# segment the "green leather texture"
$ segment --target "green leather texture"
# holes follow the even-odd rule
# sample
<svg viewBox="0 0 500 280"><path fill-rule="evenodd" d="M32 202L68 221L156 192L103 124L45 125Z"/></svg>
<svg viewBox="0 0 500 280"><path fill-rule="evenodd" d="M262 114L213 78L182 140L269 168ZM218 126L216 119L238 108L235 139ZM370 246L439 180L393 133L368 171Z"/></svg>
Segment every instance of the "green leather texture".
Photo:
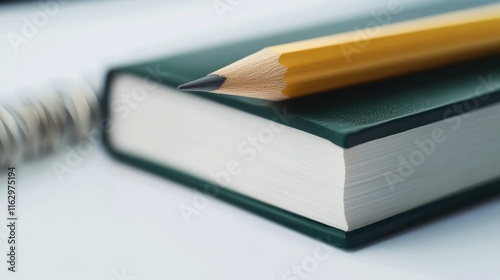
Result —
<svg viewBox="0 0 500 280"><path fill-rule="evenodd" d="M272 119L275 115L274 110L284 111L291 117L284 124L327 139L339 146L347 148L433 122L500 101L500 57L490 57L485 59L454 65L431 71L396 78L282 102L274 102L205 93L188 93L239 109L264 118ZM214 186L218 191L216 197L295 230L338 247L351 247L374 240L388 234L456 209L471 203L500 193L499 183L491 183L406 212L350 232L345 232L283 210L231 191ZM108 74L103 106L105 119L110 116L109 87L115 76L121 73L129 73L142 77L150 77L152 72L160 73L157 81L171 87L202 77L215 70L270 45L352 30L369 22L372 17L361 17L347 21L328 24L295 31L182 54L134 65L113 68ZM162 166L130 156L125 152L115 150L109 141L109 134L105 131L104 143L110 153L118 159L153 173L203 191L208 183L200 179L178 171L172 166ZM393 16L392 22L487 3L494 1L455 1L402 12ZM457 111L456 106L463 108Z"/></svg>

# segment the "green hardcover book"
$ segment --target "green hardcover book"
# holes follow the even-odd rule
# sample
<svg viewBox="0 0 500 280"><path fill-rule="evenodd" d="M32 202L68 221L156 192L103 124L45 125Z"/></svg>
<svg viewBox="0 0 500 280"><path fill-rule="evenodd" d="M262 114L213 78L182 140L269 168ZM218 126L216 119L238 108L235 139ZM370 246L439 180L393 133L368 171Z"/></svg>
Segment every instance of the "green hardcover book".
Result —
<svg viewBox="0 0 500 280"><path fill-rule="evenodd" d="M338 247L351 247L380 237L487 197L500 193L497 181L500 175L500 57L493 57L384 81L338 90L334 92L281 102L273 102L205 93L183 93L175 89L178 85L198 78L269 45L351 30L375 19L367 17L188 53L111 70L108 75L104 101L105 117L110 127L105 134L105 144L112 155L123 161L194 188ZM463 7L470 4L458 3L434 6L390 15L392 22Z"/></svg>

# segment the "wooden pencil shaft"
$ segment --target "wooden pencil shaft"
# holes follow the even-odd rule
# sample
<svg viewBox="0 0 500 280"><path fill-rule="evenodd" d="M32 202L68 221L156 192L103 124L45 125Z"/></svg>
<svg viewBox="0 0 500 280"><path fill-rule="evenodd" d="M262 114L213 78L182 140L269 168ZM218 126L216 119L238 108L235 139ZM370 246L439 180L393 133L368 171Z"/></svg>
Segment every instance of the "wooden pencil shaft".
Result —
<svg viewBox="0 0 500 280"><path fill-rule="evenodd" d="M365 31L366 36L360 41L360 30L268 47L258 52L212 73L225 79L221 86L211 92L237 95L274 100L280 100L312 94L319 92L424 70L500 52L500 4L486 6L383 26Z"/></svg>
<svg viewBox="0 0 500 280"><path fill-rule="evenodd" d="M377 35L366 40L364 48L359 48L355 39L357 35L353 32L271 47L268 49L281 54L278 62L287 68L283 78L286 85L282 90L283 95L290 97L295 97L329 89L336 88L431 68L455 62L478 57L498 52L500 48L500 10L498 5L494 8L482 9L467 13L463 12L427 19L423 19L386 26L382 27Z"/></svg>

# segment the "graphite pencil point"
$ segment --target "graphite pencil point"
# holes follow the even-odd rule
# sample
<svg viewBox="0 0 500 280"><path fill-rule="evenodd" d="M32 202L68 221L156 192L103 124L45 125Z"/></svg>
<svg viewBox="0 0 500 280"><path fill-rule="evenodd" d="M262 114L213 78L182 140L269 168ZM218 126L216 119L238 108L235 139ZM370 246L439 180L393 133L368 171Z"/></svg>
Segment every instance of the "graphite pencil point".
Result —
<svg viewBox="0 0 500 280"><path fill-rule="evenodd" d="M181 85L176 88L183 91L198 91L209 92L218 89L223 84L226 79L225 77L213 74L210 74L205 77L186 83Z"/></svg>

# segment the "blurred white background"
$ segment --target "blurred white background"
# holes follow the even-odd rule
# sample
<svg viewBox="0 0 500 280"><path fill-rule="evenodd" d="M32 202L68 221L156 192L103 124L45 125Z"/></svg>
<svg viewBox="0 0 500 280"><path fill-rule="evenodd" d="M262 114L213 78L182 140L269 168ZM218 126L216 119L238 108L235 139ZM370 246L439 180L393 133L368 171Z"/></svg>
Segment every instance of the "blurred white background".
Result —
<svg viewBox="0 0 500 280"><path fill-rule="evenodd" d="M181 205L190 205L199 194L187 188L124 165L109 158L100 146L95 146L90 154L80 158L70 173L59 179L53 169L53 162L65 162L72 151L69 147L48 158L17 167L18 187L19 244L17 273L8 272L6 261L6 178L0 178L0 279L115 279L380 279L498 279L500 243L500 202L498 198L444 218L417 227L353 251L345 251L323 245L315 240L220 201L209 199L206 207L187 224L178 210ZM34 92L57 79L85 77L99 87L106 69L113 65L159 56L281 30L369 13L385 7L389 0L309 1L219 0L223 3L238 3L221 15L214 7L215 1L79 1L58 5L56 11L25 42L12 44L12 33L21 34L23 26L38 13L45 11L38 2L0 6L0 101L6 102L26 92ZM293 274L294 266L300 267L314 257L317 250L328 253L326 259L318 261L316 268L300 277ZM423 5L432 1L401 1L404 6Z"/></svg>
<svg viewBox="0 0 500 280"><path fill-rule="evenodd" d="M23 5L7 5L0 8L0 29L2 33L0 40L0 82L2 86L0 92L11 92L58 77L73 77L84 74L98 81L109 65L178 52L262 34L268 34L281 30L361 15L365 15L377 8L386 8L387 0L368 1L364 0L338 1L299 1L229 0L165 1L157 0L135 1L68 1L64 4L57 4L54 12L45 22L42 16L37 16L40 24L36 24L37 13L46 13L42 5L37 2L28 2ZM13 44L9 34L15 33L21 35L27 20L35 25L35 32L28 32L30 38L18 44ZM413 1L400 1L411 6ZM224 10L223 5L227 5L231 9ZM55 1L40 1L46 3Z"/></svg>

